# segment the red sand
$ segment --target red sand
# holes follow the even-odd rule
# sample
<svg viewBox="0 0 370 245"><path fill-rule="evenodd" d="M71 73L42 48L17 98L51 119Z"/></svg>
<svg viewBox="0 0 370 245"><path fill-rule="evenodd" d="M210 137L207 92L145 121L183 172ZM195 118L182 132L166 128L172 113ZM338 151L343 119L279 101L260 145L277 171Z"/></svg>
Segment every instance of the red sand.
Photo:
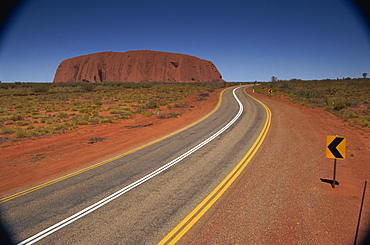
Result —
<svg viewBox="0 0 370 245"><path fill-rule="evenodd" d="M0 183L0 197L57 177L81 168L101 161L132 149L161 137L182 128L199 119L214 109L218 102L222 89L216 89L214 93L209 93L208 101L197 101L195 95L187 98L187 105L195 107L190 109L182 108L184 113L176 118L159 119L155 116L147 117L140 115L135 115L135 118L112 124L86 125L59 135L55 134L44 138L36 138L13 143L1 149L0 164L1 164ZM129 129L124 126L132 126L153 123L152 126L133 128ZM104 138L103 141L90 144L89 138Z"/></svg>

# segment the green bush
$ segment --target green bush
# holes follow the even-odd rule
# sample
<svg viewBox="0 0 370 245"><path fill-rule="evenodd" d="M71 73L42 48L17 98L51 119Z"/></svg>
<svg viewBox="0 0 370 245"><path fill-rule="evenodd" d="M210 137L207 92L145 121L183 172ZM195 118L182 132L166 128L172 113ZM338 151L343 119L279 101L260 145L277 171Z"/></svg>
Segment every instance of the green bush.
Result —
<svg viewBox="0 0 370 245"><path fill-rule="evenodd" d="M25 119L24 118L22 115L18 114L13 114L10 118L10 120L17 121Z"/></svg>
<svg viewBox="0 0 370 245"><path fill-rule="evenodd" d="M122 112L116 109L112 109L108 112L111 114L119 114Z"/></svg>
<svg viewBox="0 0 370 245"><path fill-rule="evenodd" d="M154 113L149 111L142 111L141 114L148 117L154 115Z"/></svg>
<svg viewBox="0 0 370 245"><path fill-rule="evenodd" d="M18 138L23 138L27 137L27 132L26 131L22 129L18 129L15 134L15 137Z"/></svg>
<svg viewBox="0 0 370 245"><path fill-rule="evenodd" d="M31 91L32 89L32 92L44 93L49 91L50 87L49 84L35 84L34 86L33 84Z"/></svg>
<svg viewBox="0 0 370 245"><path fill-rule="evenodd" d="M22 121L17 121L16 124L16 126L25 126L31 124L31 121L27 120L20 120Z"/></svg>
<svg viewBox="0 0 370 245"><path fill-rule="evenodd" d="M63 112L59 112L57 115L57 117L62 118L66 118L70 116L66 113L64 112Z"/></svg>
<svg viewBox="0 0 370 245"><path fill-rule="evenodd" d="M109 118L104 118L106 119L102 119L98 122L101 123L112 123L113 121L113 120Z"/></svg>
<svg viewBox="0 0 370 245"><path fill-rule="evenodd" d="M82 83L81 85L82 89L86 92L89 92L94 91L95 87L95 84L93 83Z"/></svg>
<svg viewBox="0 0 370 245"><path fill-rule="evenodd" d="M103 103L100 101L94 101L94 104L98 106L101 106Z"/></svg>
<svg viewBox="0 0 370 245"><path fill-rule="evenodd" d="M333 104L333 109L337 111L339 111L345 108L346 108L346 104L343 102L337 102Z"/></svg>
<svg viewBox="0 0 370 245"><path fill-rule="evenodd" d="M10 127L5 127L1 129L1 133L0 134L13 134L16 130L14 128Z"/></svg>
<svg viewBox="0 0 370 245"><path fill-rule="evenodd" d="M147 101L144 107L144 109L154 109L159 107L159 106L158 102L152 99L151 99Z"/></svg>
<svg viewBox="0 0 370 245"><path fill-rule="evenodd" d="M85 120L81 120L76 123L79 125L88 125L89 123L89 122Z"/></svg>

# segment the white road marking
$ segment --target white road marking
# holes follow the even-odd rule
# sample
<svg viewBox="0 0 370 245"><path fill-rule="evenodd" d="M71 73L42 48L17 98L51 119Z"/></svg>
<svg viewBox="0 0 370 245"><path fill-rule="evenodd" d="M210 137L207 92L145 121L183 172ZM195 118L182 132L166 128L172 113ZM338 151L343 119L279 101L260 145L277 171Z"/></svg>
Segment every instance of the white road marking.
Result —
<svg viewBox="0 0 370 245"><path fill-rule="evenodd" d="M213 140L214 139L221 134L237 121L243 111L243 106L240 101L236 96L235 92L237 88L233 90L234 99L235 98L239 105L239 110L236 116L227 124L221 129L217 132L193 148L173 160L147 175L131 184L121 189L107 197L73 215L46 229L27 239L19 243L19 245L27 244L28 245L32 244L40 240L62 228L92 212L122 195L143 183L169 168L182 160Z"/></svg>

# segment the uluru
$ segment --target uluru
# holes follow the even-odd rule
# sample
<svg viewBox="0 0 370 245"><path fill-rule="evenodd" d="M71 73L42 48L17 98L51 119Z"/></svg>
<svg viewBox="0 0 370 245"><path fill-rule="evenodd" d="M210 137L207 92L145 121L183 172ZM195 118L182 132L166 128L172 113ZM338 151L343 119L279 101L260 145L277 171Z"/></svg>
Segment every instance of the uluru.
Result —
<svg viewBox="0 0 370 245"><path fill-rule="evenodd" d="M118 52L102 52L84 55L64 60L60 64L56 71L53 83L74 82L85 82L98 83L106 81L115 82L214 82L224 82L220 73L214 64L210 61L202 59L190 55L148 50L136 50L138 51Z"/></svg>

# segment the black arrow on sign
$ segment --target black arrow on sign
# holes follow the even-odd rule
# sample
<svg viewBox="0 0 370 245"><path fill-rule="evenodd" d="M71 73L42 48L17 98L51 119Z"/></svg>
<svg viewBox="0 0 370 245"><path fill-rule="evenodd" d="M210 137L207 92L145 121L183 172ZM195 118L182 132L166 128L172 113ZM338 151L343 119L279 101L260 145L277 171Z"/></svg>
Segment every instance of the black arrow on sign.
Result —
<svg viewBox="0 0 370 245"><path fill-rule="evenodd" d="M345 139L343 138L336 137L328 146L328 148L334 156L336 158L344 158L341 154L337 149L336 147Z"/></svg>

